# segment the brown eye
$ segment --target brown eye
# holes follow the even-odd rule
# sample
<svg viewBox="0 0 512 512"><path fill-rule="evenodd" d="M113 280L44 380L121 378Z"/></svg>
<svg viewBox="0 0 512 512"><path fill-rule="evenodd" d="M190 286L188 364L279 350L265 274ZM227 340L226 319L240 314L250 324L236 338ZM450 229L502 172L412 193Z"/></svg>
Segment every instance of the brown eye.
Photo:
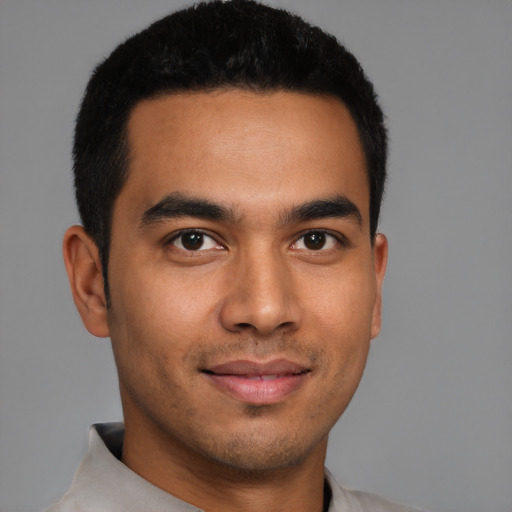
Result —
<svg viewBox="0 0 512 512"><path fill-rule="evenodd" d="M342 245L339 240L333 235L320 231L311 231L302 236L293 244L292 248L298 250L302 250L317 251L333 249L338 245Z"/></svg>
<svg viewBox="0 0 512 512"><path fill-rule="evenodd" d="M214 249L216 248L220 249L223 247L218 245L215 240L209 236L199 231L186 231L188 232L183 232L172 239L170 243L173 246L179 249L187 251L194 251Z"/></svg>
<svg viewBox="0 0 512 512"><path fill-rule="evenodd" d="M204 236L200 233L194 232L186 233L181 236L181 242L183 247L188 250L196 250L200 249L203 245L204 241Z"/></svg>
<svg viewBox="0 0 512 512"><path fill-rule="evenodd" d="M317 250L321 249L325 246L326 240L326 235L321 232L313 232L304 236L304 244L307 249L312 250Z"/></svg>

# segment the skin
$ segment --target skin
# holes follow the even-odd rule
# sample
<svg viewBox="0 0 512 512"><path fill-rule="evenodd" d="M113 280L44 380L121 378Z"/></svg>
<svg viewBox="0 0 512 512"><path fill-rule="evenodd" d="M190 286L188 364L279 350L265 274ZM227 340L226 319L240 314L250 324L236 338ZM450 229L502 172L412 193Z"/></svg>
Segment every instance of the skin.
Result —
<svg viewBox="0 0 512 512"><path fill-rule="evenodd" d="M355 124L344 105L335 98L287 92L263 94L231 90L206 93L171 95L139 103L133 111L128 125L130 160L128 178L114 205L108 274L111 293L111 308L106 306L97 247L80 226L69 228L64 239L64 254L74 299L87 329L96 336L110 336L117 364L126 430L122 461L151 483L207 511L259 511L296 510L321 512L323 501L323 468L329 431L346 408L362 376L371 340L379 333L381 320L381 290L387 258L387 240L379 233L372 242L369 231L369 191L364 156ZM214 385L203 369L238 359L262 362L283 358L308 369L299 386L274 403L250 404ZM189 215L177 217L143 215L168 195L177 193L211 202L229 211L229 218L215 219ZM305 219L288 214L295 208L309 202L328 199L341 194L356 206L361 218L351 215ZM206 236L201 250L186 250L180 232L185 229L202 231ZM325 245L311 250L306 243L310 233L326 232Z"/></svg>

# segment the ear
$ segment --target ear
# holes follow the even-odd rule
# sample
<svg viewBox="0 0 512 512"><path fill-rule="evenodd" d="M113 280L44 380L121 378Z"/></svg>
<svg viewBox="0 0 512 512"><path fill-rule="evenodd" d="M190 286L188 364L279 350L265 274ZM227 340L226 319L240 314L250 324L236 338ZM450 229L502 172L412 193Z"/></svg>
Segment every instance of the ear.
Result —
<svg viewBox="0 0 512 512"><path fill-rule="evenodd" d="M385 235L378 233L375 238L373 250L373 261L376 280L376 293L372 318L371 339L375 338L379 334L381 327L382 292L382 288L387 264L388 250L388 242Z"/></svg>
<svg viewBox="0 0 512 512"><path fill-rule="evenodd" d="M90 333L98 337L109 337L109 332L107 317L107 304L104 289L104 285L98 247L82 226L72 226L65 232L63 243L63 256L74 301L79 313L86 328Z"/></svg>

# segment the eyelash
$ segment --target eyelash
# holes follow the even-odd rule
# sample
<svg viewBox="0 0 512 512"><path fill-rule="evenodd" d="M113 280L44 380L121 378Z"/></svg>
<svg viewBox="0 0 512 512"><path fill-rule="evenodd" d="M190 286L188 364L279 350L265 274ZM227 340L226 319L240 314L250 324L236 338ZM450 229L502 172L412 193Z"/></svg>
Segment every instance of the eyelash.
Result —
<svg viewBox="0 0 512 512"><path fill-rule="evenodd" d="M296 245L299 241L305 239L306 236L315 234L319 234L324 235L333 239L338 247L344 248L349 246L349 241L345 236L340 233L336 232L334 233L328 230L320 229L310 229L300 235L292 245ZM323 249L318 250L310 249L297 249L300 250L307 250L318 253L322 252L326 252L335 248Z"/></svg>
<svg viewBox="0 0 512 512"><path fill-rule="evenodd" d="M165 246L173 246L174 241L175 242L185 235L190 234L197 234L202 236L203 243L201 245L197 250L175 247L177 249L184 252L195 254L213 249L211 248L200 250L204 243L204 239L208 238L218 246L224 247L224 243L219 243L213 235L200 229L186 229L173 234L172 236L165 241ZM341 248L348 247L350 244L346 237L340 233L334 233L328 230L318 229L311 229L304 232L297 237L290 247L292 247L296 245L307 236L320 234L334 239L336 245ZM300 248L295 250L302 251L308 251L315 253L327 252L336 248L332 247L325 250L323 246L319 249Z"/></svg>
<svg viewBox="0 0 512 512"><path fill-rule="evenodd" d="M190 234L196 234L200 235L204 238L207 238L213 241L216 245L223 246L224 244L218 242L214 236L209 233L199 229L188 229L186 230L182 230L172 235L169 239L165 241L165 246L172 246L174 242L178 240L185 235ZM196 252L202 252L198 250L197 251L178 248L176 248L183 251L192 253Z"/></svg>

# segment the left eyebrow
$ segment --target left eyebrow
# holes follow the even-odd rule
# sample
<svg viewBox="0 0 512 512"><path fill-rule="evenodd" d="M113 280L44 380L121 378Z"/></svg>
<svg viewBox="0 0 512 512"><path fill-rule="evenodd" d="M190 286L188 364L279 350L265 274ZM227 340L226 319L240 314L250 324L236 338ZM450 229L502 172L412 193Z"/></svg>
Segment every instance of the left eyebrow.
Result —
<svg viewBox="0 0 512 512"><path fill-rule="evenodd" d="M234 217L233 213L230 209L202 198L192 197L179 192L175 192L168 195L144 212L141 219L140 226L143 228L168 219L187 217L199 218L207 220L222 221L232 221Z"/></svg>
<svg viewBox="0 0 512 512"><path fill-rule="evenodd" d="M295 207L285 212L282 216L282 220L283 224L308 221L326 218L346 218L356 222L361 228L362 224L362 216L360 211L354 203L344 195L337 195L330 198L314 200Z"/></svg>

